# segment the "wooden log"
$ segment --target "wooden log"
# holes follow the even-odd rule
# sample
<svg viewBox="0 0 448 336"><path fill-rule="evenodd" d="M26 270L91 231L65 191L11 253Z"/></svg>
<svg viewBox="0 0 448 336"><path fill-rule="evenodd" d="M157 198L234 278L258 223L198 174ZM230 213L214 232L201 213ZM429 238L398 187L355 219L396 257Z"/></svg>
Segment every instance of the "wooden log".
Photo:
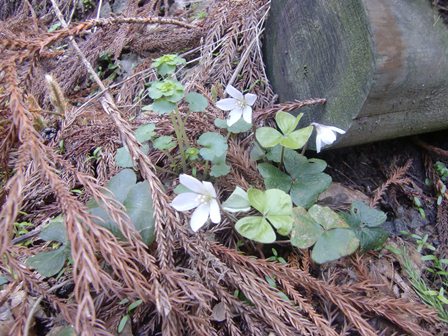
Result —
<svg viewBox="0 0 448 336"><path fill-rule="evenodd" d="M329 102L324 106L309 108L302 123L307 124L312 121L344 128L347 132L335 146L347 146L448 128L448 29L427 0L275 0L271 4L271 11L267 22L264 47L268 76L281 101L319 97L326 98Z"/></svg>

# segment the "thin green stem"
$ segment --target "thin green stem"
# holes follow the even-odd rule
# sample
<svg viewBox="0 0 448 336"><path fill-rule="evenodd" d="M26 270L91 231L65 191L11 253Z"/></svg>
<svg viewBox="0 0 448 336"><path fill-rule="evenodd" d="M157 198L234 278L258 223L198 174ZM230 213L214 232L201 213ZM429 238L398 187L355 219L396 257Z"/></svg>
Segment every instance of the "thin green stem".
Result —
<svg viewBox="0 0 448 336"><path fill-rule="evenodd" d="M181 133L180 128L177 122L177 119L175 113L177 112L177 108L174 112L170 113L170 118L173 125L177 140L179 149L181 156L181 161L183 172L186 173L187 171L187 167L185 149L184 142Z"/></svg>
<svg viewBox="0 0 448 336"><path fill-rule="evenodd" d="M282 167L284 166L284 160L285 148L284 146L280 146L282 147L281 152L280 162Z"/></svg>

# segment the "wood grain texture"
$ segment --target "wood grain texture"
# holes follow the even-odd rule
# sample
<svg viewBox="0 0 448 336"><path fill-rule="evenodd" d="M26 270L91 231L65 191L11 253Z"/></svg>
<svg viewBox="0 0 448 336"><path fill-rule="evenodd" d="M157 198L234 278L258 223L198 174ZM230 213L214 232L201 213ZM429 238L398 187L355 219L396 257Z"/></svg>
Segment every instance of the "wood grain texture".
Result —
<svg viewBox="0 0 448 336"><path fill-rule="evenodd" d="M268 75L281 101L314 97L327 98L328 102L325 106L308 109L303 124L314 121L343 128L348 131L335 146L352 145L448 128L448 30L427 0L301 0L278 0L272 2L270 16L267 23L265 41L265 53Z"/></svg>

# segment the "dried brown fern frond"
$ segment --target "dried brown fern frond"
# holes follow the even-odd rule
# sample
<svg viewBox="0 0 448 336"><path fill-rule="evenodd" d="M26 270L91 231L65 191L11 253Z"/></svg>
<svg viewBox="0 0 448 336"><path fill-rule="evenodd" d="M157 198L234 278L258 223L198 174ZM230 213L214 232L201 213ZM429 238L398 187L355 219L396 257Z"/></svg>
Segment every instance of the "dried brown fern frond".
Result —
<svg viewBox="0 0 448 336"><path fill-rule="evenodd" d="M370 207L376 207L387 190L392 184L398 185L402 185L410 183L410 179L405 177L411 166L413 161L410 159L401 167L397 167L392 169L391 173L387 180L380 186L376 189L372 198L370 202Z"/></svg>

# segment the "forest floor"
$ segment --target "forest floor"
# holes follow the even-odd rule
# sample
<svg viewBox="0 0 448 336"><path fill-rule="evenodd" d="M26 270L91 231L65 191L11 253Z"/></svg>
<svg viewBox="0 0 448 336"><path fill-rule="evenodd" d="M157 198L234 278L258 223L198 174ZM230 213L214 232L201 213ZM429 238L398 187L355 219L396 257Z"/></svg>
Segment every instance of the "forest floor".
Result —
<svg viewBox="0 0 448 336"><path fill-rule="evenodd" d="M312 261L310 250L293 248L281 241L263 245L244 240L235 232L233 217L225 217L219 225L195 234L189 230L188 219L170 206L177 177L169 169L177 148L158 150L154 146L145 154L133 134L138 127L153 122L158 138L175 135L172 120L149 109L148 84L158 78L150 65L161 55L178 53L188 62L176 75L188 91L198 91L209 103L205 114L188 114L183 104L179 111L186 121L186 134L193 144L204 131L220 132L213 120L226 117L215 105L228 83L256 94L254 125L271 124L277 110L292 111L302 106L320 103L317 96L303 102L278 102L264 71L261 45L263 28L270 2L266 0L186 1L150 0L120 1L24 0L0 2L0 206L0 335L74 335L99 335L448 335L448 301L442 289L448 285L448 194L445 186L448 180L448 131L323 152L316 157L326 160L333 185L320 196L319 202L337 211L348 211L353 200L361 200L387 214L384 226L390 237L382 248L362 254L358 253L321 266ZM148 181L154 210L154 243L147 247L115 200L100 192L120 170L115 158L118 149L125 144L135 161L138 181ZM235 187L263 186L263 181L249 154L254 136L250 131L228 139L227 162L232 165L229 175L213 179L221 197L230 195ZM55 275L44 277L26 262L32 256L61 249L63 266ZM118 224L122 240L95 224L87 209L92 196ZM41 233L47 222L62 214L66 234L56 239L43 239ZM208 165L198 160L190 168L200 176L209 171ZM448 11L446 1L435 1L443 16ZM46 259L43 266L58 263L56 259Z"/></svg>

